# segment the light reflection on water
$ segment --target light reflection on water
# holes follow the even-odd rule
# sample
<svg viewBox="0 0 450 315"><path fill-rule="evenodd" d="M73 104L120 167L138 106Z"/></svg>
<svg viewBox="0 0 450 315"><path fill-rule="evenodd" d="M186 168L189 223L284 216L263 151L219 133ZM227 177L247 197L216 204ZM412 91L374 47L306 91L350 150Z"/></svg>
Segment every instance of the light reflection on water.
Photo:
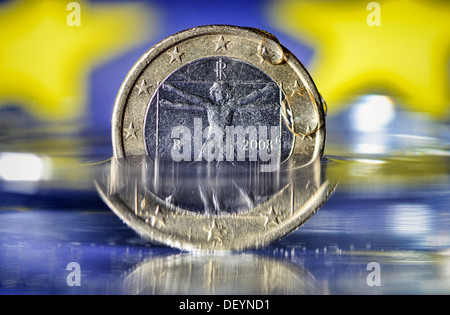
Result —
<svg viewBox="0 0 450 315"><path fill-rule="evenodd" d="M294 294L325 294L446 293L450 286L450 243L449 182L440 159L426 157L416 160L424 167L415 174L405 173L402 160L378 162L333 157L327 161L329 172L341 180L337 190L323 208L293 234L266 248L249 252L247 256L235 256L224 265L223 258L211 258L221 276L229 280L228 292L265 294L261 283L267 281L263 266L270 266L282 272L295 273L298 277L276 290ZM199 270L205 266L200 258L179 258L180 252L169 248L151 245L139 238L102 204L94 190L76 191L62 189L56 194L51 189L38 195L25 196L6 190L2 194L0 230L0 293L31 293L106 294L147 293L176 294L191 290L200 294L214 293L204 288L205 281L201 272L190 282L189 277L172 269L173 265L164 262L173 259L183 265L195 262ZM249 256L257 268L253 269L256 279L238 292L232 290L237 281L231 273L227 276L228 269L248 273ZM72 261L80 262L83 272L83 284L79 289L66 286L66 265ZM369 287L366 283L367 272L366 267L369 262L377 262L382 266L382 287ZM155 286L145 285L136 278L140 275L148 282L147 272L168 273L174 277L159 279ZM356 177L351 175L350 169L355 169L367 176ZM227 293L226 287L219 286L215 292Z"/></svg>
<svg viewBox="0 0 450 315"><path fill-rule="evenodd" d="M2 143L1 152L22 153L45 160L40 171L51 176L31 182L0 180L0 294L27 293L60 294L106 294L151 293L174 294L185 292L196 292L200 294L226 293L359 294L448 294L450 287L450 198L448 131L445 125L432 126L415 114L408 114L406 118L395 111L378 131L382 136L373 133L357 134L344 124L351 115L333 118L328 125L327 160L327 175L340 181L336 191L320 211L291 235L263 249L226 257L195 257L167 247L151 245L139 237L119 220L101 201L93 185L93 179L101 166L91 162L108 160L108 140L86 140L86 136L53 138L17 140ZM66 286L67 264L73 261L80 263L82 270L82 284L79 288ZM368 262L378 262L381 267L381 287L369 287L366 282ZM271 291L264 284L270 279L267 269L276 270L285 282ZM231 273L235 271L255 276L245 286ZM213 287L212 273L227 280L228 286ZM365 152L364 144L382 146L384 154ZM150 284L148 275L156 273L167 275ZM187 276L182 270L195 270L195 277ZM413 115L416 123L406 124ZM232 291L239 284L241 292ZM45 173L48 166L52 173ZM25 144L28 150L21 150Z"/></svg>

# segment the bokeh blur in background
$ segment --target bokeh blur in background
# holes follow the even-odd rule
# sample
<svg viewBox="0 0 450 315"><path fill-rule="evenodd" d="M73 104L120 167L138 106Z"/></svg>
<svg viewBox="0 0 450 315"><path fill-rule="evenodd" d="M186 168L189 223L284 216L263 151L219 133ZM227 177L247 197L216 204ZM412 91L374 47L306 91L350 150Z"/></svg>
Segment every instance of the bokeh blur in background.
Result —
<svg viewBox="0 0 450 315"><path fill-rule="evenodd" d="M436 138L448 141L449 101L448 66L450 27L448 22L450 5L445 1L392 1L374 2L352 1L205 1L184 2L172 0L164 1L149 1L0 1L1 28L0 57L0 129L2 133L22 131L31 126L62 126L73 133L88 130L92 133L109 131L114 101L119 88L129 70L144 52L157 42L174 33L192 27L209 24L228 24L260 28L275 34L284 45L296 55L309 70L328 105L328 123L329 131L328 151L336 155L341 140L350 145L350 151L359 154L389 154L393 151L436 150Z"/></svg>
<svg viewBox="0 0 450 315"><path fill-rule="evenodd" d="M436 251L445 259L423 258L439 268L417 273L417 292L398 281L377 293L394 292L429 293L449 287L450 209L449 167L450 127L449 66L450 40L450 2L443 0L426 1L284 0L177 1L173 0L129 1L92 0L75 2L58 0L24 1L0 1L0 210L0 292L63 292L67 287L50 284L43 290L45 274L64 275L62 256L68 252L95 256L90 244L102 243L108 250L108 255L100 256L109 266L110 275L122 268L125 250L133 236L112 217L98 221L98 216L109 212L95 194L90 167L112 156L110 135L112 111L116 95L127 73L142 54L165 37L191 27L210 24L227 24L259 28L270 32L306 66L327 104L327 142L325 156L336 164L328 170L340 183L334 198L300 230L283 243L271 247L275 256L288 257L294 248L303 248L290 260L307 266L318 280L327 278L329 285L325 293L354 293L342 265L334 265L342 251L358 250L375 256L389 248L401 262L402 249ZM55 252L53 269L35 270L30 260L45 261L43 253L51 247ZM92 277L93 292L104 293L104 280ZM76 219L78 211L94 214L94 219ZM406 264L408 268L394 271L412 278L411 265ZM421 285L430 279L441 279L438 286ZM37 241L25 256L20 256L22 249ZM336 253L315 262L319 254L327 253ZM329 279L331 265L338 274ZM79 222L87 225L91 230L80 229ZM30 278L39 284L29 287ZM55 212L46 210L58 210L60 216L55 220ZM99 222L110 224L114 228L102 226ZM407 256L411 262L421 258ZM114 232L125 235L114 238ZM63 244L59 253L56 244ZM92 270L100 270L91 263ZM41 278L32 278L36 272ZM151 250L134 250L140 253Z"/></svg>

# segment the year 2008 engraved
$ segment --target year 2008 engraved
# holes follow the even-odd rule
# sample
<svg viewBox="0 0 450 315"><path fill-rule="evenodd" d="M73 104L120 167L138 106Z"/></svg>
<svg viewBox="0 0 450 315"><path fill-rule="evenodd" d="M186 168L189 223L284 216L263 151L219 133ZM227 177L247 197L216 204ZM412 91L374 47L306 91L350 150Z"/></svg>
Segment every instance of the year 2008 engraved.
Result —
<svg viewBox="0 0 450 315"><path fill-rule="evenodd" d="M263 140L259 140L259 141L254 139L248 140L249 139L244 139L242 143L243 145L243 150L247 151L250 150L268 150L272 151L274 148L274 143L271 139ZM280 138L278 135L275 140L275 144L278 145L280 144Z"/></svg>
<svg viewBox="0 0 450 315"><path fill-rule="evenodd" d="M192 129L184 125L176 126L172 129L171 136L173 140L171 155L172 159L177 162L182 161L200 161L204 160L209 162L216 161L254 161L267 162L267 166L274 167L279 161L281 140L280 138L280 126L244 126L227 126L223 129L216 126L210 125L203 129L202 124L202 120L198 118L194 118L193 127Z"/></svg>

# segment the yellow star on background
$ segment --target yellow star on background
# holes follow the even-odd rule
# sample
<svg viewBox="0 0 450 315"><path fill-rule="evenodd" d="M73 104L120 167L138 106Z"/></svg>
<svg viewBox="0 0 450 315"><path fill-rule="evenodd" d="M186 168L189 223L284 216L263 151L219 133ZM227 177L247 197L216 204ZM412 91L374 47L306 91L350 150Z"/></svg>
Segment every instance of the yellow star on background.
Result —
<svg viewBox="0 0 450 315"><path fill-rule="evenodd" d="M136 45L148 39L150 27L146 27L150 12L141 4L90 4L84 1L77 1L80 6L80 26L69 26L67 22L70 12L67 8L69 1L28 1L12 1L0 6L0 28L1 32L0 49L0 106L10 103L21 105L38 118L45 120L67 120L79 118L83 113L87 98L89 73L94 67L115 57Z"/></svg>
<svg viewBox="0 0 450 315"><path fill-rule="evenodd" d="M401 104L415 110L426 112L441 118L449 113L449 98L448 69L450 34L450 3L443 1L379 1L381 26L369 26L366 19L373 10L367 10L368 1L288 1L276 1L273 8L275 23L315 49L315 55L312 64L308 67L321 93L327 102L331 114L348 101L348 97L363 94L386 94L392 96Z"/></svg>

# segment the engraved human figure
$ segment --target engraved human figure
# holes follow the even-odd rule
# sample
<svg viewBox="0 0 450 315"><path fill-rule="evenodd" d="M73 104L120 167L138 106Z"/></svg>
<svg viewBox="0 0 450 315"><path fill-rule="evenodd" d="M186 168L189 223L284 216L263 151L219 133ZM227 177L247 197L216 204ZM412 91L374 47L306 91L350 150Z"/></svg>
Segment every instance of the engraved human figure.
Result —
<svg viewBox="0 0 450 315"><path fill-rule="evenodd" d="M237 98L233 95L231 86L226 82L218 81L213 83L209 90L209 97L202 96L193 94L187 91L180 89L173 85L168 83L163 84L162 88L167 91L172 92L183 98L183 103L175 103L166 99L160 99L160 104L164 106L177 107L175 108L190 110L201 110L206 109L208 122L210 127L207 136L200 153L201 154L211 141L216 141L217 137L213 137L214 132L220 131L224 131L226 126L231 126L235 112L240 111L245 111L254 110L256 107L255 103L265 97L269 96L273 93L279 93L278 87L273 84L268 83L261 89L257 89L243 97ZM266 104L264 105L258 105L258 111L263 111L270 107L276 106L278 104ZM217 148L221 146L221 143L213 143Z"/></svg>
<svg viewBox="0 0 450 315"><path fill-rule="evenodd" d="M256 89L246 96L239 98L233 97L232 88L227 82L219 81L213 83L209 90L209 97L205 97L193 94L168 83L163 84L162 88L166 91L174 93L182 98L182 102L178 103L165 99L160 99L160 105L182 109L191 110L202 110L206 109L209 127L207 136L199 154L203 156L205 148L211 145L217 148L221 147L222 143L216 143L220 140L212 134L218 130L225 130L225 127L232 125L234 114L238 111L245 111L254 110L257 105L259 111L271 107L277 106L277 104L265 104L264 99L274 93L279 93L279 89L275 84L266 83L262 89ZM213 173L217 176L216 181L212 180L206 185L199 185L199 193L204 205L205 213L216 214L223 211L228 207L223 203L226 199L224 195L231 193L223 191L217 183L217 180L222 180L223 176L219 175L221 168L218 169L214 168ZM233 187L239 192L236 197L243 200L250 209L255 201L247 194L246 190L237 186L233 182ZM202 168L198 176L200 178L206 177ZM207 167L208 174L212 170ZM212 173L207 177L211 178Z"/></svg>

